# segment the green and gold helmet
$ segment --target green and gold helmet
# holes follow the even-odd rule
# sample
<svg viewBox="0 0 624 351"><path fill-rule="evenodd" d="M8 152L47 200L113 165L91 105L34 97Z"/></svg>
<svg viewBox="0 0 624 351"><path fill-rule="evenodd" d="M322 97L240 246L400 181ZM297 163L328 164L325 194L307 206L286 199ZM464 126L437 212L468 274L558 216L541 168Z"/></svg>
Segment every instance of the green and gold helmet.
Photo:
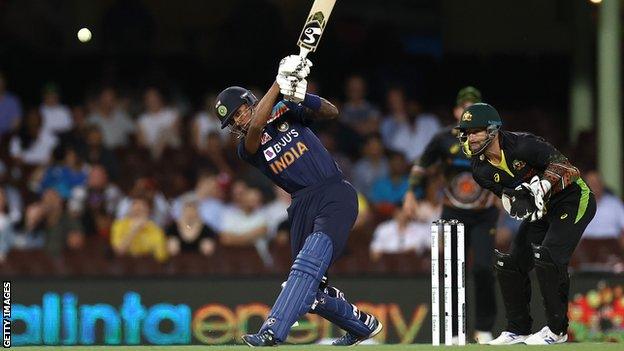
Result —
<svg viewBox="0 0 624 351"><path fill-rule="evenodd" d="M502 125L502 120L497 110L492 106L486 103L475 103L464 110L461 116L458 126L455 128L459 130L458 136L464 152L468 157L480 155L485 151L498 132ZM480 148L476 151L470 150L467 131L472 130L480 130L478 129L486 130L488 137Z"/></svg>

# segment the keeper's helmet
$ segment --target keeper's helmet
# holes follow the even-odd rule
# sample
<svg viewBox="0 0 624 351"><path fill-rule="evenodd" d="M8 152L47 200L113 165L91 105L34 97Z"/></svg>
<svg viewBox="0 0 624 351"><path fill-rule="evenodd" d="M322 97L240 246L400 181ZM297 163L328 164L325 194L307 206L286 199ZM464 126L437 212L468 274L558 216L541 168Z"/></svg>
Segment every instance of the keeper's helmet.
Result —
<svg viewBox="0 0 624 351"><path fill-rule="evenodd" d="M243 104L247 104L251 109L259 101L250 90L236 86L231 86L222 91L217 97L215 105L215 113L221 122L221 130L229 126L232 127L234 123L233 117L235 113ZM232 132L236 132L235 128L232 128Z"/></svg>
<svg viewBox="0 0 624 351"><path fill-rule="evenodd" d="M481 155L487 148L498 132L502 125L502 121L498 112L494 107L486 103L475 103L464 110L461 116L460 122L456 128L459 131L458 136L464 152L468 157L477 156ZM471 150L468 141L468 137L467 130L483 129L487 131L487 138L478 150L474 151Z"/></svg>

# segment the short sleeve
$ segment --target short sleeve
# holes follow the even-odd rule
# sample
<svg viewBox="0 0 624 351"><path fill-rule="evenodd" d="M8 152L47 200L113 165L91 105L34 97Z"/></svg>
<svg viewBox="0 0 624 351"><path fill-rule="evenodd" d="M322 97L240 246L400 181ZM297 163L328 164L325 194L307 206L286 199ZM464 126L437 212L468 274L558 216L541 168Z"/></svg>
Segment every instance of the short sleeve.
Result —
<svg viewBox="0 0 624 351"><path fill-rule="evenodd" d="M290 118L292 118L296 121L301 123L305 125L309 125L312 124L313 120L310 115L309 110L305 108L301 105L287 100L284 100L281 102L275 107L279 108L280 103L282 103L288 108L289 115L290 113Z"/></svg>

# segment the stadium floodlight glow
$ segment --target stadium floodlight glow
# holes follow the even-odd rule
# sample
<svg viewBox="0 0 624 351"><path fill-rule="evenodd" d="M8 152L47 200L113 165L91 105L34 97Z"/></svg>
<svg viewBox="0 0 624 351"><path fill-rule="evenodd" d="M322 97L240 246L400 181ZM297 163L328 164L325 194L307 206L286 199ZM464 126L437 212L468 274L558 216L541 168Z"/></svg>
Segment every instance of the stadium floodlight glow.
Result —
<svg viewBox="0 0 624 351"><path fill-rule="evenodd" d="M601 0L590 0L591 3L595 4L599 4L603 1Z"/></svg>

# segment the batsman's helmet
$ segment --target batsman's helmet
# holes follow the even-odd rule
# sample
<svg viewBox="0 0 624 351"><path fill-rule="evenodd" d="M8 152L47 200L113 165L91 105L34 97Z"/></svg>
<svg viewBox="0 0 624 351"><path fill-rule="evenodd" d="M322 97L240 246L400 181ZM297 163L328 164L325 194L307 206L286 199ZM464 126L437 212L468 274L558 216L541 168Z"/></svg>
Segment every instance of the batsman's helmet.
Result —
<svg viewBox="0 0 624 351"><path fill-rule="evenodd" d="M486 103L476 103L465 109L461 116L459 124L456 128L459 132L458 136L462 145L462 149L467 156L478 156L484 152L492 141L502 125L502 121L500 115L494 107ZM488 137L479 150L475 151L470 150L466 131L472 129L486 129Z"/></svg>
<svg viewBox="0 0 624 351"><path fill-rule="evenodd" d="M223 129L232 123L232 117L237 109L244 104L251 106L254 106L258 100L254 94L250 90L236 86L231 86L222 91L217 97L215 107L215 112L221 122L221 128Z"/></svg>

